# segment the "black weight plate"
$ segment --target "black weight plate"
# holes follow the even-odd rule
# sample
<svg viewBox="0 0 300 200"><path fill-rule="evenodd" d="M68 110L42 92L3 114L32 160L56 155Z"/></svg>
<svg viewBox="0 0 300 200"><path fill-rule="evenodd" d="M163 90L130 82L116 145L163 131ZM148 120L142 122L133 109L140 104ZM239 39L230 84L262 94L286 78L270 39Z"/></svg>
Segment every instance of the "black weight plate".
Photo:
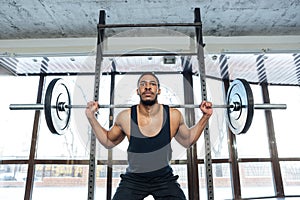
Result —
<svg viewBox="0 0 300 200"><path fill-rule="evenodd" d="M53 79L49 84L46 91L44 107L45 117L47 125L50 131L53 133L61 135L65 132L64 130L68 127L70 119L71 113L71 109L69 109L65 108L64 110L60 110L58 105L62 102L65 102L66 105L71 105L70 93L65 83L64 83L63 79L57 78L58 79Z"/></svg>
<svg viewBox="0 0 300 200"><path fill-rule="evenodd" d="M228 124L229 127L234 134L237 134L246 133L250 127L252 122L254 111L254 105L253 94L251 88L249 84L246 80L242 79L235 79L231 84L228 91L227 96L227 104L230 105L235 104L233 103L238 103L240 107L239 109L229 108L227 110L227 115L226 117Z"/></svg>

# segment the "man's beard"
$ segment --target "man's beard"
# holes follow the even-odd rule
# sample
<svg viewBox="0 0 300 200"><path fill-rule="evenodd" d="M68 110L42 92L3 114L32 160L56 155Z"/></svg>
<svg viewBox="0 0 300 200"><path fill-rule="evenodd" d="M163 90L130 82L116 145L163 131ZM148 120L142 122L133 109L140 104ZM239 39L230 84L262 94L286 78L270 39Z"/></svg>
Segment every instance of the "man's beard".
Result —
<svg viewBox="0 0 300 200"><path fill-rule="evenodd" d="M141 97L141 95L138 96L140 96L140 100L141 104L145 105L146 106L150 106L154 105L157 101L157 95L156 95L154 100L143 100Z"/></svg>

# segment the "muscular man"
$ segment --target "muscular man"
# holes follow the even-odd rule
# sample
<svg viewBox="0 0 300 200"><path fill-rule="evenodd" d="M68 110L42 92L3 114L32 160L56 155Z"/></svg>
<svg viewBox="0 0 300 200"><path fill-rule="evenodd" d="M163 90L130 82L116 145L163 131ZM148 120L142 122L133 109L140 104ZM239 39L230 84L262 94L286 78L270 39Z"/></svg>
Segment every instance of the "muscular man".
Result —
<svg viewBox="0 0 300 200"><path fill-rule="evenodd" d="M212 114L212 103L204 101L199 106L203 114L202 118L192 127L188 128L185 123L181 112L177 109L164 105L158 103L157 96L161 93L159 80L152 72L146 72L139 77L137 85L137 93L140 97L140 103L122 111L117 116L114 124L108 131L98 123L94 113L98 110L98 102L90 102L87 104L86 115L93 129L94 133L101 144L107 148L112 148L120 143L126 137L129 141L129 145L127 150L128 156L128 166L125 174L121 174L121 181L112 200L138 200L143 199L150 194L157 200L173 200L178 199L182 200L186 199L184 194L177 181L178 177L174 175L171 167L169 164L172 152L170 143L173 137L182 145L187 148L194 144L201 135Z"/></svg>

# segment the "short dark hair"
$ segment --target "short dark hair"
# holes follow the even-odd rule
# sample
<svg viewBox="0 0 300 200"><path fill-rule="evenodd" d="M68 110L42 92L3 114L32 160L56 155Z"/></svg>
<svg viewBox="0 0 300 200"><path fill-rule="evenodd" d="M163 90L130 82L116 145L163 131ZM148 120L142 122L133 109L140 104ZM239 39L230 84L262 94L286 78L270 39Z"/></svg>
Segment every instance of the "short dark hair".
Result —
<svg viewBox="0 0 300 200"><path fill-rule="evenodd" d="M142 73L138 80L137 85L139 85L139 83L142 77L146 75L150 75L154 77L156 79L158 86L159 89L160 87L160 83L158 77L153 73L155 72L146 72Z"/></svg>

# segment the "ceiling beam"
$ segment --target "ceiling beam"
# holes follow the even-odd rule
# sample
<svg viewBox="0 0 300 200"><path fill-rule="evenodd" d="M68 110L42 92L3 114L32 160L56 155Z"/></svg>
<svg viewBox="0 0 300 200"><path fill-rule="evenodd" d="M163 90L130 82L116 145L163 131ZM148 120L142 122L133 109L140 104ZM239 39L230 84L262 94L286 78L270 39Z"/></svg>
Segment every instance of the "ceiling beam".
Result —
<svg viewBox="0 0 300 200"><path fill-rule="evenodd" d="M206 53L214 53L214 54L230 52L276 52L280 53L281 52L291 51L300 52L300 36L250 36L228 37L224 37L204 36L205 49ZM40 55L45 54L70 54L87 53L94 52L96 48L96 38L57 38L55 39L34 39L12 40L0 40L0 56L19 56L23 54L36 54ZM155 37L151 38L131 37L110 37L105 43L105 48L108 54L120 51L131 51L138 50L142 48L147 49L151 48L160 50L169 51L176 50L182 52L194 51L194 40L188 37L181 37Z"/></svg>

